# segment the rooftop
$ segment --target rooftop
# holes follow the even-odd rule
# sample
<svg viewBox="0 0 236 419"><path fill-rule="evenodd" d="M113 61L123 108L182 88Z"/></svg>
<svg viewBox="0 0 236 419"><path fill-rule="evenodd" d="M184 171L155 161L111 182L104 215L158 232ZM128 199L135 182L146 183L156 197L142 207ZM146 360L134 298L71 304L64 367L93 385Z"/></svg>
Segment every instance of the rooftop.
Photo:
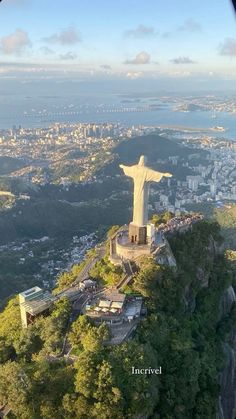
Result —
<svg viewBox="0 0 236 419"><path fill-rule="evenodd" d="M36 315L45 310L51 305L51 303L54 299L54 297L48 291L44 292L39 287L40 293L40 295L38 292L33 294L36 294L36 298L35 298L28 300L23 301L19 304L25 309L25 311L31 314L32 315ZM34 293L32 292L30 295Z"/></svg>
<svg viewBox="0 0 236 419"><path fill-rule="evenodd" d="M109 300L111 302L121 302L123 303L125 301L126 295L121 293L115 289L107 289L109 290L105 290L100 297L101 300Z"/></svg>
<svg viewBox="0 0 236 419"><path fill-rule="evenodd" d="M43 292L43 291L40 287L36 286L32 288L25 291L21 293L20 292L20 296L24 297L26 299L31 298L35 295L37 294L38 296L38 293Z"/></svg>

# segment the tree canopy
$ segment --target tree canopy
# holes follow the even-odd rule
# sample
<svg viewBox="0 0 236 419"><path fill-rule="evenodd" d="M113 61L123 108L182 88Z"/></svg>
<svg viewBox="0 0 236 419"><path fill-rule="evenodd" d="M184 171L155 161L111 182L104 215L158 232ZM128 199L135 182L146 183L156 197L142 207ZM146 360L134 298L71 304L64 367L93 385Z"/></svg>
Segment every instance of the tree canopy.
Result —
<svg viewBox="0 0 236 419"><path fill-rule="evenodd" d="M109 345L109 329L105 324L95 325L87 316L80 316L71 322L71 306L67 299L60 299L52 308L47 316L41 316L26 330L21 330L18 300L13 298L0 315L0 403L10 405L13 417L27 419L61 418L78 419L94 418L115 419L143 417L171 419L212 418L216 416L219 392L218 375L224 364L224 355L222 351L222 342L228 339L234 327L236 316L235 303L227 314L219 315L220 300L227 287L233 283L234 262L231 255L218 252L221 242L220 231L217 223L201 222L194 225L193 230L181 235L173 235L170 239L170 244L177 262L177 269L160 266L152 259L144 257L140 264L139 269L130 287L132 291L142 295L148 310L147 316L139 325L133 339L116 346ZM161 365L162 375L132 374L132 368L159 368ZM112 270L106 260L94 267L94 275L103 277L107 269L109 274ZM71 348L70 363L61 354L64 338L68 331L68 342ZM72 274L76 275L77 267Z"/></svg>

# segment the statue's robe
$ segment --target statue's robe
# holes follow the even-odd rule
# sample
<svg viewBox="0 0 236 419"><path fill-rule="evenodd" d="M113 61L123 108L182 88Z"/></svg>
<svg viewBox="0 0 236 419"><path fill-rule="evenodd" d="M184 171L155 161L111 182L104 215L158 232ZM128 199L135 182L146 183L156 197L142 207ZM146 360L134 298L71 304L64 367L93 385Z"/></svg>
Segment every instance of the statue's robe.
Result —
<svg viewBox="0 0 236 419"><path fill-rule="evenodd" d="M164 176L169 177L173 176L168 173L162 173L151 169L146 166L145 165L146 160L144 156L141 156L140 159L139 164L131 166L120 165L124 172L126 176L133 178L134 184L133 207L133 223L137 226L145 226L148 221L148 204L149 182L159 182Z"/></svg>

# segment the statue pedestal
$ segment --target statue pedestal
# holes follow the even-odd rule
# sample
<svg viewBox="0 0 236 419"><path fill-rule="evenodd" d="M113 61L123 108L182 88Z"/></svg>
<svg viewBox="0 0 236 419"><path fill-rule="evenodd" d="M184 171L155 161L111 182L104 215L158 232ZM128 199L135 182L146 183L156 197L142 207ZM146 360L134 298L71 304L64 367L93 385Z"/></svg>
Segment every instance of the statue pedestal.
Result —
<svg viewBox="0 0 236 419"><path fill-rule="evenodd" d="M109 259L114 265L124 267L124 263L128 260L138 265L141 257L145 256L148 257L152 257L158 264L172 266L176 266L176 262L168 242L165 237L160 234L150 222L147 226L147 244L142 244L132 243L129 238L129 227L126 225L121 227L110 239L110 255Z"/></svg>
<svg viewBox="0 0 236 419"><path fill-rule="evenodd" d="M138 226L131 222L129 225L129 241L132 243L140 245L145 245L147 242L147 227L145 226Z"/></svg>
<svg viewBox="0 0 236 419"><path fill-rule="evenodd" d="M129 236L130 232L130 225L128 230L128 227L126 226L119 231L111 238L110 243L110 260L113 264L117 265L121 265L123 260L131 260L135 261L137 259L141 256L145 255L147 256L151 256L154 247L150 245L152 244L147 244L147 239L145 244L140 244L131 241ZM145 237L146 239L146 226L144 231L141 230L141 234L140 238ZM131 231L136 232L138 237L138 232L135 228ZM145 236L141 235L145 232Z"/></svg>

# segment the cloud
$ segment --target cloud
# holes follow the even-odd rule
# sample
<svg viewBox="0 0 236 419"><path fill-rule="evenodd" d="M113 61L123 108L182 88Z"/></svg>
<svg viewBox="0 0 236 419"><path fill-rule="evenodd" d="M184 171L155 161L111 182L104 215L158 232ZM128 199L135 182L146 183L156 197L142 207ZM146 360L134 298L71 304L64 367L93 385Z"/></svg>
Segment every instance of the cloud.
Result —
<svg viewBox="0 0 236 419"><path fill-rule="evenodd" d="M71 27L68 28L63 30L59 32L55 33L48 37L43 38L43 41L49 43L57 43L63 45L70 45L75 44L79 42L81 42L81 38L75 28Z"/></svg>
<svg viewBox="0 0 236 419"><path fill-rule="evenodd" d="M171 78L175 78L188 77L192 77L190 76L194 77L194 73L193 73L189 71L172 71L166 74L166 75Z"/></svg>
<svg viewBox="0 0 236 419"><path fill-rule="evenodd" d="M62 54L59 56L61 60L75 60L77 58L77 54L75 54L71 52L66 52L68 53Z"/></svg>
<svg viewBox="0 0 236 419"><path fill-rule="evenodd" d="M170 38L172 34L170 31L168 32L161 33L163 34L161 36L164 38Z"/></svg>
<svg viewBox="0 0 236 419"><path fill-rule="evenodd" d="M107 70L111 70L112 67L111 66L106 64L102 64L101 66L100 64L100 68Z"/></svg>
<svg viewBox="0 0 236 419"><path fill-rule="evenodd" d="M47 47L48 46L44 46L39 49L41 53L43 53L45 55L51 55L55 53L52 49Z"/></svg>
<svg viewBox="0 0 236 419"><path fill-rule="evenodd" d="M186 56L181 56L170 60L171 63L176 64L192 64L197 63L188 57Z"/></svg>
<svg viewBox="0 0 236 419"><path fill-rule="evenodd" d="M190 18L186 20L185 21L178 29L179 31L192 32L198 32L202 30L202 28L200 24L198 22L191 18Z"/></svg>
<svg viewBox="0 0 236 419"><path fill-rule="evenodd" d="M7 36L1 38L0 41L0 47L2 52L7 55L16 54L21 54L27 47L31 46L31 42L30 40L27 32L21 29L16 29L15 32L14 32Z"/></svg>
<svg viewBox="0 0 236 419"><path fill-rule="evenodd" d="M129 79L133 80L138 79L143 77L144 73L142 72L127 72L125 76Z"/></svg>
<svg viewBox="0 0 236 419"><path fill-rule="evenodd" d="M150 36L154 36L156 34L154 28L140 24L137 28L129 30L127 30L124 34L124 35L127 39L128 37L133 38L142 38Z"/></svg>
<svg viewBox="0 0 236 419"><path fill-rule="evenodd" d="M143 51L139 53L131 60L127 60L123 63L126 64L130 64L139 65L146 64L150 63L151 56L147 52Z"/></svg>
<svg viewBox="0 0 236 419"><path fill-rule="evenodd" d="M232 38L227 38L221 45L220 43L219 49L219 53L220 55L231 56L231 57L236 56L236 39Z"/></svg>

